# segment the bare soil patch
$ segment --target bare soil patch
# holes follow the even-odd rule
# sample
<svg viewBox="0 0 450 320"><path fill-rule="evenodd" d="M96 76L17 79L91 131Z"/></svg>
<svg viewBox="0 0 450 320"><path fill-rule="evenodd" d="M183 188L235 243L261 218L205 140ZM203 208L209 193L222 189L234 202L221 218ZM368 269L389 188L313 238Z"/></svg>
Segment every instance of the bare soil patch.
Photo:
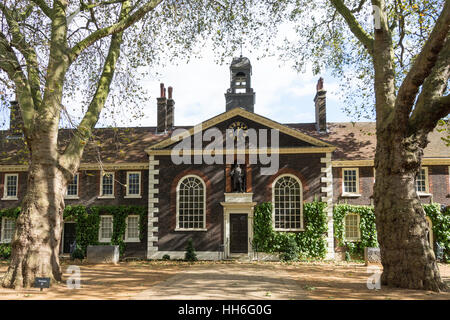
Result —
<svg viewBox="0 0 450 320"><path fill-rule="evenodd" d="M284 263L254 262L203 262L191 263L171 261L148 261L122 262L117 265L93 265L68 262L63 262L64 282L53 285L51 289L46 289L42 292L35 288L16 290L0 288L0 299L225 299L356 299L381 299L385 300L408 299L439 299L450 300L450 292L436 293L427 291L409 290L383 287L379 290L369 290L366 285L367 278L373 274L373 270L368 270L363 264L339 262L302 262L288 264ZM65 282L70 275L66 272L69 264L79 265L81 272L81 289L69 289ZM450 285L450 265L439 264L442 278ZM7 270L7 263L3 261L0 264L0 278Z"/></svg>

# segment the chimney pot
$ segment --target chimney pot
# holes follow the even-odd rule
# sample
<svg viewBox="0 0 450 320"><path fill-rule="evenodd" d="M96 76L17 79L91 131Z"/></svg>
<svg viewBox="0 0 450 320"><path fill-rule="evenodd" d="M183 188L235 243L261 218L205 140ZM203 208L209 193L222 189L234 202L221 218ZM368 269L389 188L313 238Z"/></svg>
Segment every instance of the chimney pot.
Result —
<svg viewBox="0 0 450 320"><path fill-rule="evenodd" d="M160 83L160 97L165 97L165 92L164 83Z"/></svg>
<svg viewBox="0 0 450 320"><path fill-rule="evenodd" d="M167 130L171 130L174 126L174 108L175 102L172 97L173 97L173 89L170 85L168 88L167 113L166 114L166 122Z"/></svg>
<svg viewBox="0 0 450 320"><path fill-rule="evenodd" d="M316 91L317 89L316 95L314 99L315 107L316 127L319 133L326 133L327 131L326 118L326 90L323 89L324 78L320 77L316 86Z"/></svg>

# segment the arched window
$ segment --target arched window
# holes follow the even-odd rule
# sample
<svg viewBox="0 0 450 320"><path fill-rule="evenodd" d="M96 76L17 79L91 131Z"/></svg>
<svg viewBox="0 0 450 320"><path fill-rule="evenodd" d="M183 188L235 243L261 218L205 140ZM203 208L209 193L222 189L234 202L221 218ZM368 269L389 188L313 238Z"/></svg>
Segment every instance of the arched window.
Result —
<svg viewBox="0 0 450 320"><path fill-rule="evenodd" d="M289 175L283 175L276 179L272 185L273 203L273 217L274 229L282 231L298 231L303 229L302 202L302 187L298 178L293 175L287 174Z"/></svg>
<svg viewBox="0 0 450 320"><path fill-rule="evenodd" d="M176 229L181 230L204 230L206 227L206 199L205 195L206 189L205 184L200 177L193 175L189 175L182 178L178 184L177 189L177 222Z"/></svg>

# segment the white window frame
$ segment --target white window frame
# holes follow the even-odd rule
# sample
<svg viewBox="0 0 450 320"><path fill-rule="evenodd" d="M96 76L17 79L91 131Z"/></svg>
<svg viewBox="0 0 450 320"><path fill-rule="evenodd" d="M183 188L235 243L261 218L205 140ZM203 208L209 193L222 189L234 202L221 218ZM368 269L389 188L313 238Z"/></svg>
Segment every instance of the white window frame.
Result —
<svg viewBox="0 0 450 320"><path fill-rule="evenodd" d="M67 186L65 195L65 199L79 199L79 189L80 181L80 177L79 173L76 173L74 176L74 178L77 177L77 191L76 195L68 195L68 186Z"/></svg>
<svg viewBox="0 0 450 320"><path fill-rule="evenodd" d="M357 167L355 168L342 168L342 197L357 197L361 196L360 192L359 175L359 168ZM345 186L344 181L345 183L344 175L345 171L352 171L355 170L356 172L356 192L346 192L345 190Z"/></svg>
<svg viewBox="0 0 450 320"><path fill-rule="evenodd" d="M110 171L106 172L101 172L100 177L100 194L98 198L103 199L111 199L115 198L115 172L113 171ZM103 176L107 174L111 174L112 176L112 194L110 195L103 195Z"/></svg>
<svg viewBox="0 0 450 320"><path fill-rule="evenodd" d="M125 238L125 242L140 242L140 227L139 223L140 217L139 215L128 215L126 218L126 225ZM128 235L128 220L130 217L133 218L137 218L137 222L138 234L137 238L130 238Z"/></svg>
<svg viewBox="0 0 450 320"><path fill-rule="evenodd" d="M102 224L103 218L111 218L111 228L112 230L111 235L113 234L114 230L114 219L112 215L100 215L99 235L99 242L103 243L107 243L111 242L111 238L103 238L102 235Z"/></svg>
<svg viewBox="0 0 450 320"><path fill-rule="evenodd" d="M184 176L178 181L178 182L176 190L176 224L175 231L207 231L206 224L206 200L207 202L206 195L206 185L202 178L197 175L189 174ZM180 228L179 225L179 203L180 197L179 193L180 189L180 186L182 182L191 177L192 177L196 178L200 180L203 186L203 224L204 228Z"/></svg>
<svg viewBox="0 0 450 320"><path fill-rule="evenodd" d="M19 175L18 173L15 173L11 174L5 174L4 177L4 187L3 198L0 200L18 200L19 184ZM16 195L14 196L7 196L7 178L11 176L16 176Z"/></svg>
<svg viewBox="0 0 450 320"><path fill-rule="evenodd" d="M304 231L304 227L303 206L303 186L299 178L296 176L292 174L282 174L275 179L272 184L272 202L273 206L272 211L272 225L275 231ZM278 181L279 180L284 177L290 177L296 180L298 183L300 187L300 228L275 228L275 186Z"/></svg>
<svg viewBox="0 0 450 320"><path fill-rule="evenodd" d="M126 178L126 194L124 198L142 198L142 176L141 171L127 171ZM132 174L138 174L139 176L139 194L130 194L129 191L129 176Z"/></svg>
<svg viewBox="0 0 450 320"><path fill-rule="evenodd" d="M360 222L360 216L358 213L350 212L344 216L344 237L345 241L352 242L356 242L361 241L361 237ZM351 215L357 216L357 229L358 235L355 239L355 237L347 237L346 232L346 218Z"/></svg>
<svg viewBox="0 0 450 320"><path fill-rule="evenodd" d="M429 180L428 167L423 167L419 170L424 170L425 178L425 191L417 191L417 183L415 180L415 187L416 191L419 196L429 196L431 195L429 191Z"/></svg>
<svg viewBox="0 0 450 320"><path fill-rule="evenodd" d="M3 217L1 221L1 243L9 243L11 242L14 235L14 230L11 237L11 239L5 239L5 224L7 220L13 220L14 222L14 228L15 230L16 224L13 218Z"/></svg>

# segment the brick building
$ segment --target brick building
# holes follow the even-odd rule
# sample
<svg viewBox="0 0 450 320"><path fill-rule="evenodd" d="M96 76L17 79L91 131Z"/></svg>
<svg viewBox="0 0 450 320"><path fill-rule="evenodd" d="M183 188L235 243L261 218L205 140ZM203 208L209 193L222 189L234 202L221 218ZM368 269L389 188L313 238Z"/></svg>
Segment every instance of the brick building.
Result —
<svg viewBox="0 0 450 320"><path fill-rule="evenodd" d="M93 140L86 147L78 173L67 189L66 204L99 205L142 205L148 209L148 234L144 241L139 240L138 217L131 215L127 217L126 254L155 258L168 254L173 258L183 258L187 240L192 237L200 259L216 259L223 250L226 256L251 253L253 211L255 204L270 201L274 204L273 224L276 231L302 232L304 228L302 203L317 200L328 202L328 258L334 258L333 220L332 215L333 204L344 203L359 205L373 205L374 157L376 144L375 123L369 122L351 123L331 123L326 121L326 92L323 87L323 79L319 80L313 106L316 112L316 122L281 124L254 113L255 93L251 86L251 64L247 58L241 57L232 60L230 86L225 95L226 105L225 112L192 127L177 127L174 122L175 104L170 86L167 95L163 84L157 103L157 127L103 128L95 130ZM26 190L27 154L17 124L20 120L12 107L10 129L0 132L0 209L19 206ZM416 181L417 194L424 203L437 202L446 205L450 205L450 151L441 138L445 135L436 131L429 135L430 142L424 153L423 167ZM101 216L99 242L109 242L113 223L112 216ZM61 252L67 252L74 237L74 223L65 221ZM3 217L0 234L2 243L10 241L15 222ZM61 128L59 139L62 146L70 137L73 131ZM241 163L241 182L237 178L237 163ZM275 171L270 170L276 161Z"/></svg>

